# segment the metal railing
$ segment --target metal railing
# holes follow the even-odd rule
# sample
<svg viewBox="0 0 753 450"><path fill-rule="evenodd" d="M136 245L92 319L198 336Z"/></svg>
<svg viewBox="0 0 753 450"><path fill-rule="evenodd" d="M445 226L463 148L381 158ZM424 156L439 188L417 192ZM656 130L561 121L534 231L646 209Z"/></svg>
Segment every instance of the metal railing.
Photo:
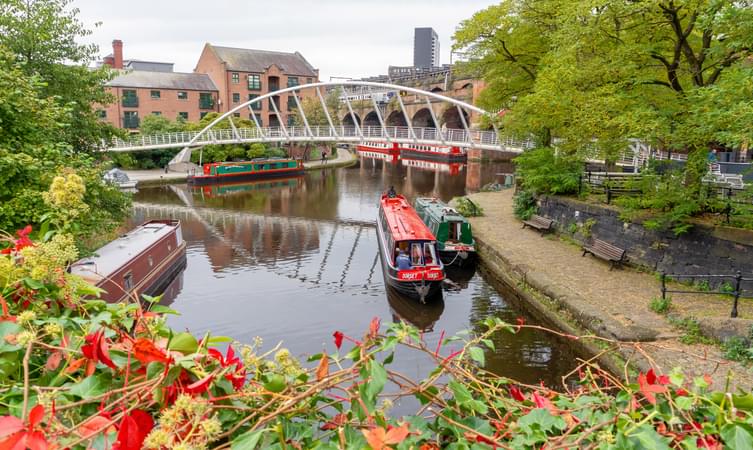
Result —
<svg viewBox="0 0 753 450"><path fill-rule="evenodd" d="M753 282L753 278L747 278L743 277L741 272L737 271L735 275L694 275L672 274L660 273L662 299L665 300L668 293L696 294L719 295L727 295L733 297L733 304L730 317L735 318L738 316L738 304L739 300L742 295L742 282ZM692 281L699 279L708 282L711 280L719 280L718 286L720 287L716 290L693 290L671 289L667 288L667 279L679 280L684 279ZM734 284L728 283L724 280L731 280Z"/></svg>
<svg viewBox="0 0 753 450"><path fill-rule="evenodd" d="M423 144L456 146L466 148L475 148L521 152L535 145L529 140L520 141L510 138L501 138L493 131L425 128L393 126L369 126L359 127L342 125L333 127L325 126L311 126L309 131L301 126L226 129L210 129L191 145L196 147L213 144L296 141L338 141L342 142L395 141L407 143L413 142ZM182 147L188 144L200 132L190 131L144 136L138 136L125 140L117 138L108 143L103 143L104 151L132 151Z"/></svg>

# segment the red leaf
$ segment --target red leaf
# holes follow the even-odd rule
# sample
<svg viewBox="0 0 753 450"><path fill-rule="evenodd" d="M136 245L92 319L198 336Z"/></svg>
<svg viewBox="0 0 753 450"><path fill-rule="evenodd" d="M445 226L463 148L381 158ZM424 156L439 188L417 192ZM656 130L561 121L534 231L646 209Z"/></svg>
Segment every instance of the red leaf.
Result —
<svg viewBox="0 0 753 450"><path fill-rule="evenodd" d="M189 385L184 388L184 392L191 394L198 394L206 392L210 384L214 377L214 374L210 374L205 377Z"/></svg>
<svg viewBox="0 0 753 450"><path fill-rule="evenodd" d="M46 370L51 371L56 370L59 366L61 362L63 355L62 351L56 350L51 353L46 362L45 365Z"/></svg>
<svg viewBox="0 0 753 450"><path fill-rule="evenodd" d="M655 394L667 392L667 387L650 383L649 378L650 380L649 374L653 380L656 381L656 377L653 373L653 370L649 370L647 374L640 373L638 377L639 388L641 392L648 401L652 404L656 404L656 399Z"/></svg>
<svg viewBox="0 0 753 450"><path fill-rule="evenodd" d="M513 386L508 389L512 398L516 400L521 402L525 400L525 397L517 386Z"/></svg>
<svg viewBox="0 0 753 450"><path fill-rule="evenodd" d="M45 410L44 406L38 404L33 408L31 410L29 414L29 427L33 429L41 422L45 414Z"/></svg>
<svg viewBox="0 0 753 450"><path fill-rule="evenodd" d="M376 337L378 333L380 326L380 319L377 317L375 317L371 320L369 328L369 335L372 339Z"/></svg>
<svg viewBox="0 0 753 450"><path fill-rule="evenodd" d="M344 334L343 333L339 331L335 331L333 334L335 344L338 350L341 348L344 336Z"/></svg>
<svg viewBox="0 0 753 450"><path fill-rule="evenodd" d="M19 447L16 446L26 437L26 432L20 431L4 438L0 438L0 450L15 450ZM21 449L24 450L25 446L22 445Z"/></svg>
<svg viewBox="0 0 753 450"><path fill-rule="evenodd" d="M410 432L407 423L405 423L399 427L393 427L388 430L386 434L385 441L386 444L398 444L402 442L407 437Z"/></svg>
<svg viewBox="0 0 753 450"><path fill-rule="evenodd" d="M25 237L29 235L32 231L32 226L30 225L26 225L22 230L18 230L16 234L20 237Z"/></svg>
<svg viewBox="0 0 753 450"><path fill-rule="evenodd" d="M154 426L153 420L149 414L140 410L134 410L128 415L124 416L121 422L117 437L117 441L113 445L113 449L122 450L140 450L144 440Z"/></svg>
<svg viewBox="0 0 753 450"><path fill-rule="evenodd" d="M547 409L552 412L556 410L555 408L549 399L541 395L534 391L532 395L533 401L537 408L543 408Z"/></svg>
<svg viewBox="0 0 753 450"><path fill-rule="evenodd" d="M317 381L320 381L325 378L329 375L329 368L328 355L324 353L317 368L316 373Z"/></svg>
<svg viewBox="0 0 753 450"><path fill-rule="evenodd" d="M4 438L11 435L23 430L24 429L24 425L22 420L14 416L2 416L0 419L0 439Z"/></svg>
<svg viewBox="0 0 753 450"><path fill-rule="evenodd" d="M108 432L106 428L111 420L101 415L99 415L91 418L85 422L80 425L76 430L77 434L83 438L87 438L92 437L96 434L102 431Z"/></svg>
<svg viewBox="0 0 753 450"><path fill-rule="evenodd" d="M27 448L31 450L47 450L48 444L45 437L43 433L39 431L35 431L26 433L24 441Z"/></svg>
<svg viewBox="0 0 753 450"><path fill-rule="evenodd" d="M151 340L144 338L138 338L133 345L133 354L136 359L138 359L144 366L151 362L161 362L167 364L171 362L171 359L166 355L164 351L158 348Z"/></svg>

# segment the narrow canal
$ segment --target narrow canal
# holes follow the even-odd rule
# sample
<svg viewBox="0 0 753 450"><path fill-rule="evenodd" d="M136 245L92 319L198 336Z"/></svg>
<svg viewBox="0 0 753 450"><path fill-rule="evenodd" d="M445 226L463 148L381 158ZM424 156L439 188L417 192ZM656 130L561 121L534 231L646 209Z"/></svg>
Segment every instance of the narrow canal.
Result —
<svg viewBox="0 0 753 450"><path fill-rule="evenodd" d="M378 257L375 224L377 198L391 185L409 198L432 195L447 200L476 190L496 179L498 173L511 171L510 163L475 163L453 166L421 162L412 167L363 158L356 167L310 172L296 179L193 188L182 184L141 190L134 196L134 224L152 218L176 217L183 221L183 231L187 244L187 267L165 295L182 315L168 319L173 328L231 336L241 342L251 342L255 336L262 337L268 348L281 341L295 356L333 350L331 335L336 329L355 337L362 335L375 315L385 323L404 319L425 331L425 338L433 347L444 329L447 337L461 330L477 328L476 324L487 316L496 316L513 323L521 316L529 323L537 322L512 304L480 274L470 270L448 273L456 285L444 291L443 300L427 305L386 293ZM487 368L522 382L560 386L562 375L574 368L576 355L566 344L540 332L525 330L517 334L500 334L495 338L496 352L486 351ZM431 367L429 361L414 357L396 358L394 368L412 377L424 376Z"/></svg>

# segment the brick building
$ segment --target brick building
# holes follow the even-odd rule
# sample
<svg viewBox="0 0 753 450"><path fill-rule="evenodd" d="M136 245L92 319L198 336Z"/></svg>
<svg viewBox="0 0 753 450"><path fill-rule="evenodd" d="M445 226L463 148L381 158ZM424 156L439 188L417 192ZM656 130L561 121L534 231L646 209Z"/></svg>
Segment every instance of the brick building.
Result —
<svg viewBox="0 0 753 450"><path fill-rule="evenodd" d="M219 92L219 112L225 112L251 99L283 88L306 84L318 81L318 71L298 52L290 53L214 46L208 43L204 47L194 72L208 75L217 87ZM284 94L255 105L254 114L262 126L276 126L280 123L291 124L292 113L296 107L293 95ZM309 89L298 92L299 99L317 95L314 89ZM236 116L253 120L248 109L236 113ZM279 118L275 110L275 105L279 113Z"/></svg>
<svg viewBox="0 0 753 450"><path fill-rule="evenodd" d="M208 75L200 73L181 73L172 71L172 63L154 62L135 60L123 60L122 41L115 40L113 44L113 54L105 57L102 63L119 70L118 75L106 85L116 98L115 102L106 106L100 110L101 117L119 128L138 129L142 118L148 115L161 115L171 120L182 118L188 121L197 121L207 113L218 110L218 97L219 91Z"/></svg>

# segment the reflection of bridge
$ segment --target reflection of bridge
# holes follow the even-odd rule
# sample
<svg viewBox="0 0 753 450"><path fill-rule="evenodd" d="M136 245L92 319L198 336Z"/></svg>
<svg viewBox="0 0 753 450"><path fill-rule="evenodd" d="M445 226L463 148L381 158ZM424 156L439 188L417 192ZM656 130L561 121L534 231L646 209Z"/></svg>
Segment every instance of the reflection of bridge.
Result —
<svg viewBox="0 0 753 450"><path fill-rule="evenodd" d="M490 113L463 101L436 93L399 85L357 81L315 83L286 88L256 97L229 110L198 132L186 132L137 137L126 141L116 139L106 151L132 151L183 147L182 151L170 162L173 167L190 162L191 149L212 144L233 144L279 142L392 142L438 145L447 145L519 153L530 146L530 142L520 142L500 139ZM392 100L386 107L378 105L374 97L370 98L373 107L363 120L356 113L348 96L342 96L348 111L342 119L335 112L334 121L320 88L349 88L353 87L369 88L392 94ZM280 98L280 94L288 94L290 100L294 101L303 126L286 126L281 123L275 127L261 127L254 106L268 99ZM315 90L325 119L317 119L322 123L314 123L314 117L308 117L302 108L298 93L302 90ZM233 115L244 109L248 109L250 117L257 126L252 129L238 129L233 122ZM471 129L470 124L471 115L487 117L494 131L483 131ZM411 95L410 108L417 109L411 118L403 98ZM438 102L450 106L438 115L435 106ZM223 120L229 121L230 129L214 129ZM270 104L279 116L276 104L273 100ZM422 103L420 110L416 105Z"/></svg>
<svg viewBox="0 0 753 450"><path fill-rule="evenodd" d="M217 246L204 241L205 251L213 264L219 268L242 266L252 267L258 265L278 275L308 283L332 285L341 288L345 285L355 259L367 256L370 267L367 274L359 274L351 276L358 286L368 288L374 280L377 259L372 257L372 249L360 249L360 237L365 230L373 230L374 224L370 222L351 220L320 220L294 217L259 215L241 211L211 208L135 202L133 206L135 213L146 217L155 218L169 217L183 219L186 234L191 233L191 223L198 223L216 239ZM342 268L334 277L327 280L327 268L339 267L337 263L327 263L333 253L338 255L337 261L343 261ZM330 225L324 249L320 248L321 225ZM354 239L336 239L336 235L344 233L354 234ZM312 256L318 253L322 255L318 263L314 263ZM348 248L339 248L346 243Z"/></svg>

